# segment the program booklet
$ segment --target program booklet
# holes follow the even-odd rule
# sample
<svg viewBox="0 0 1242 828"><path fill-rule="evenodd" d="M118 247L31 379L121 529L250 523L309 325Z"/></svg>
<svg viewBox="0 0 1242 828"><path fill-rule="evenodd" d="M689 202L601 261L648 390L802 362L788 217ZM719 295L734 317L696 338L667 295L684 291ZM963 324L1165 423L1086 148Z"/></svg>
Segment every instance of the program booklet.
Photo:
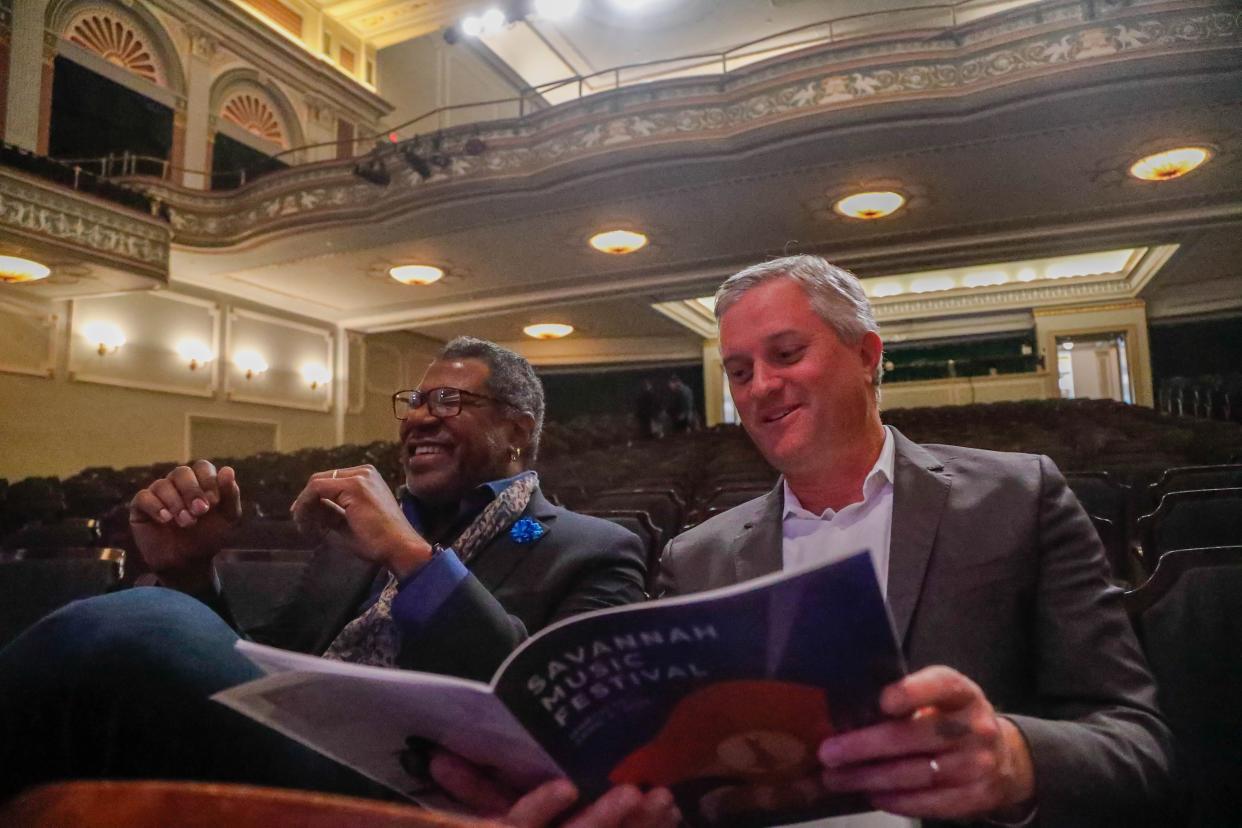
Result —
<svg viewBox="0 0 1242 828"><path fill-rule="evenodd" d="M616 784L669 787L691 825L770 825L871 809L863 798L826 795L820 786L816 749L826 736L879 721L879 692L906 672L869 552L863 551L836 562L767 576L723 589L587 613L556 623L527 640L506 659L489 684L432 674L349 664L243 642L237 647L269 675L213 696L218 701L429 806L422 768L427 743L437 744L528 786L565 775L591 800Z"/></svg>

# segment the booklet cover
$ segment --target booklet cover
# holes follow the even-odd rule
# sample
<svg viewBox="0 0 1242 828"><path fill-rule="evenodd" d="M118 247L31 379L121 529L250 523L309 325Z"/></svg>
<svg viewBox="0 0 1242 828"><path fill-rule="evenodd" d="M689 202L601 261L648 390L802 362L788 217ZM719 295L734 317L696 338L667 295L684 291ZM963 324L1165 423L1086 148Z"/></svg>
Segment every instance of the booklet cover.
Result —
<svg viewBox="0 0 1242 828"><path fill-rule="evenodd" d="M423 673L352 665L241 642L238 648L271 675L216 695L215 699L401 792L426 802L417 767L425 741L433 741L479 764L502 767L507 776L531 784L566 775L591 799L618 783L670 787L691 824L768 825L870 809L864 799L827 796L820 787L816 749L825 736L878 721L880 689L904 675L905 668L868 551L837 562L769 576L720 590L587 613L546 628L512 653L488 684Z"/></svg>

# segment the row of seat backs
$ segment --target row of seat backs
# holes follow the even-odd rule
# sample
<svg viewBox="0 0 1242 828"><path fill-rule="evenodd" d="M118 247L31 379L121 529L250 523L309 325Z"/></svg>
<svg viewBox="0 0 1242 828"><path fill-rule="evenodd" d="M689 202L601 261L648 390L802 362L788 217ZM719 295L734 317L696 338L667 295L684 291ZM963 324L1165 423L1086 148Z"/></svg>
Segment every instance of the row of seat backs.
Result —
<svg viewBox="0 0 1242 828"><path fill-rule="evenodd" d="M1133 572L1135 560L1141 564L1142 575L1151 574L1162 553L1173 549L1242 544L1242 504L1238 501L1242 486L1242 463L1167 468L1154 482L1138 491L1118 481L1106 472L1079 472L1066 474L1069 485L1092 518L1117 575L1123 577ZM1125 578L1132 583L1141 582L1141 578Z"/></svg>
<svg viewBox="0 0 1242 828"><path fill-rule="evenodd" d="M1123 598L1157 684L1160 704L1175 738L1180 776L1188 788L1182 825L1199 827L1242 826L1242 707L1238 703L1242 679L1242 545L1167 551L1160 559L1151 577Z"/></svg>

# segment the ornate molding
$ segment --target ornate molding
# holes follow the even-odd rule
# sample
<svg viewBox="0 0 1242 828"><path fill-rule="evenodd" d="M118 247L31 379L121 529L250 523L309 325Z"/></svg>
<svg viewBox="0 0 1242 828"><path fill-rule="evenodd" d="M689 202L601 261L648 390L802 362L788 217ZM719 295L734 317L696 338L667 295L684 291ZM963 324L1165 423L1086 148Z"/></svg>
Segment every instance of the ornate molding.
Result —
<svg viewBox="0 0 1242 828"><path fill-rule="evenodd" d="M219 40L212 34L196 26L188 26L186 30L189 39L190 49L190 54L194 57L209 61L214 57L220 46Z"/></svg>
<svg viewBox="0 0 1242 828"><path fill-rule="evenodd" d="M39 184L4 170L0 170L0 228L16 235L53 243L88 255L113 261L131 270L163 281L167 281L170 231L160 222L100 206L90 198Z"/></svg>
<svg viewBox="0 0 1242 828"><path fill-rule="evenodd" d="M424 182L407 170L392 166L393 185L382 191L351 176L352 162L323 162L268 176L236 194L212 196L162 188L162 195L173 207L173 224L180 242L212 246L230 244L284 226L357 220L438 197L455 184L534 175L553 168L654 145L729 138L801 118L902 100L961 96L1051 74L1126 60L1136 60L1179 52L1237 48L1242 41L1242 12L1222 0L1218 9L1180 8L1139 0L1101 12L1097 3L1080 0L1049 8L1044 5L991 18L959 32L929 40L925 36L829 47L786 59L777 59L715 79L693 78L627 88L550 108L522 119L450 130L442 140L452 162ZM488 152L474 157L461 153L461 144L476 135L486 141Z"/></svg>
<svg viewBox="0 0 1242 828"><path fill-rule="evenodd" d="M79 10L64 27L63 36L68 40L100 56L104 59L160 86L168 86L166 68L151 42L151 36L139 22L121 9L102 5L98 7L89 7Z"/></svg>

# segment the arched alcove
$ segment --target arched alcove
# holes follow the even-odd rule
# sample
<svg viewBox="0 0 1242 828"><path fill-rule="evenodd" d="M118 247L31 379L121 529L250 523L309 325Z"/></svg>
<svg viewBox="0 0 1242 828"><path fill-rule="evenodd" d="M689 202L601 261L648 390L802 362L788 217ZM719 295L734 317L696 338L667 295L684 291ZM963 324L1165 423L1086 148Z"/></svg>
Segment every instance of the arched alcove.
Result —
<svg viewBox="0 0 1242 828"><path fill-rule="evenodd" d="M296 111L284 93L273 84L263 82L258 72L252 69L238 68L223 73L213 84L210 99L210 110L213 115L237 126L266 143L284 149L294 148L304 144L303 132Z"/></svg>
<svg viewBox="0 0 1242 828"><path fill-rule="evenodd" d="M46 28L64 39L141 78L180 96L185 95L185 80L179 55L170 36L156 17L140 2L125 4L103 0L51 0L46 15Z"/></svg>

